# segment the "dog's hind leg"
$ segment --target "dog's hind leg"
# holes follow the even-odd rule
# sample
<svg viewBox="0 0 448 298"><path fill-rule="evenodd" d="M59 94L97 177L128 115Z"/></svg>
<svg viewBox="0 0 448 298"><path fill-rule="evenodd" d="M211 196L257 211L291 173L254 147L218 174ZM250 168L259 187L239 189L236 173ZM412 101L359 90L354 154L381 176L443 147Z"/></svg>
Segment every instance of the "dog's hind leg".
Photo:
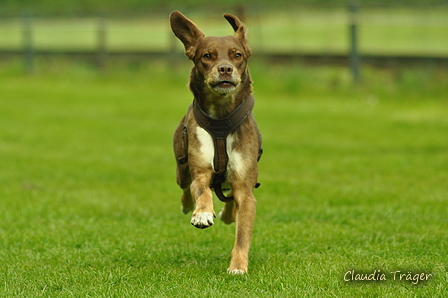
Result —
<svg viewBox="0 0 448 298"><path fill-rule="evenodd" d="M191 180L191 176L187 165L182 165L178 164L177 169L177 181L179 185L183 190L183 193L181 198L182 206L182 213L187 214L195 208L195 203L192 197L190 189Z"/></svg>
<svg viewBox="0 0 448 298"><path fill-rule="evenodd" d="M183 194L181 198L182 206L182 212L186 214L193 210L194 210L195 204L190 191L191 177L188 161L188 137L186 134L185 121L186 117L185 115L179 124L174 134L173 140L173 144L175 156L177 164L176 171L176 180L178 184L183 190Z"/></svg>
<svg viewBox="0 0 448 298"><path fill-rule="evenodd" d="M233 200L230 202L225 203L225 204L222 210L219 214L219 218L225 223L228 224L235 222L236 210L235 202Z"/></svg>
<svg viewBox="0 0 448 298"><path fill-rule="evenodd" d="M183 189L183 194L181 198L182 206L182 212L185 214L187 214L195 209L195 203L191 195L190 187L189 186L185 189Z"/></svg>

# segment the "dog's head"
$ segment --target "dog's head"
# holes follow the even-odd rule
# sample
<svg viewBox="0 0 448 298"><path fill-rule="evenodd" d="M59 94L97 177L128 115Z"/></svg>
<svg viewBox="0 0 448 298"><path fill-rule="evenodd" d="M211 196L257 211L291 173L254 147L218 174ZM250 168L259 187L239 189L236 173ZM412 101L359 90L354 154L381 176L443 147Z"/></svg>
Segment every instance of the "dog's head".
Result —
<svg viewBox="0 0 448 298"><path fill-rule="evenodd" d="M251 50L247 43L246 35L247 31L246 26L235 16L228 14L224 14L224 16L235 31L235 36L230 36L216 37L212 36L208 37L191 21L178 11L174 11L170 16L171 27L175 35L181 40L185 47L185 53L189 59L193 61L195 66L192 71L192 79L190 85L191 90L195 93L195 88L199 88L200 92L210 94L212 98L218 96L234 95L241 91L250 81L249 75L247 69L247 60L251 55ZM192 84L198 84L203 86L192 86Z"/></svg>

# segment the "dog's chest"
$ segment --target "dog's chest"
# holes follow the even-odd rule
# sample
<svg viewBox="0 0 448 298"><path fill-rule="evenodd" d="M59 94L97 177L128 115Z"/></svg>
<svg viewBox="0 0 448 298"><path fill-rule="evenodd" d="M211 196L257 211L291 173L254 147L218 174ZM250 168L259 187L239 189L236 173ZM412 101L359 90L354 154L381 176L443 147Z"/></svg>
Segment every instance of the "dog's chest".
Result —
<svg viewBox="0 0 448 298"><path fill-rule="evenodd" d="M201 127L196 127L196 136L200 144L199 151L199 158L203 166L211 166L212 170L214 167L214 153L215 155L214 143L212 137L206 130ZM237 142L236 136L232 133L227 136L226 141L226 147L228 158L228 162L227 167L228 175L237 172L243 174L244 168L245 170L244 161L241 152L235 149L234 143Z"/></svg>

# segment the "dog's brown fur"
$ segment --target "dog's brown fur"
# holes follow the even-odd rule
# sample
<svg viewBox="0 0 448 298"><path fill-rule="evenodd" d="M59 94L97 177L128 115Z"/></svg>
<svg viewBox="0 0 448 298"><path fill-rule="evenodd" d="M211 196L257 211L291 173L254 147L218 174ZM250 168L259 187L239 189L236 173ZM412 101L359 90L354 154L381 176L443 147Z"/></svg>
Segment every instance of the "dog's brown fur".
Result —
<svg viewBox="0 0 448 298"><path fill-rule="evenodd" d="M247 60L252 54L247 42L245 25L236 17L228 14L224 15L235 31L235 36L213 37L206 37L198 27L178 11L174 11L170 16L172 30L185 46L185 53L194 64L191 72L189 86L198 105L212 118L222 118L228 115L251 94L251 80L247 66ZM227 152L229 157L226 178L231 187L231 193L234 197L233 201L226 203L220 214L221 220L228 224L236 221L236 237L228 272L232 274L246 273L248 268L248 254L255 215L256 200L252 192L257 181L258 173L257 161L261 144L261 137L252 114L235 130L227 138ZM177 128L174 135L174 150L176 158L187 157L189 161L185 164L177 163L177 182L183 190L182 200L183 212L187 213L193 210L191 224L199 228L206 228L212 225L215 216L210 185L213 177L213 143L211 137L196 121L190 108ZM183 137L184 125L188 138Z"/></svg>

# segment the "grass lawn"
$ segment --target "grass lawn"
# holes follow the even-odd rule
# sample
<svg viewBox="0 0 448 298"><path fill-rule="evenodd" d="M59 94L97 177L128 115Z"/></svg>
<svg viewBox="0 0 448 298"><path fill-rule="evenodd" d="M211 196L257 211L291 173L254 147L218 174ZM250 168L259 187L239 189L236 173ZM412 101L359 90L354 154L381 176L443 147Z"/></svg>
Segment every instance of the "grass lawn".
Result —
<svg viewBox="0 0 448 298"><path fill-rule="evenodd" d="M112 67L105 76L83 65L63 66L27 78L10 67L3 67L0 76L0 297L447 297L448 175L448 86L446 73L403 72L398 75L371 70L365 74L365 85L351 90L347 73L338 69L295 69L254 65L252 72L255 82L255 113L264 138L264 154L260 164L260 188L256 190L257 216L250 255L249 274L245 276L230 276L225 273L230 257L235 227L218 222L210 229L200 230L189 225L189 217L180 212L180 190L175 183L175 164L171 146L172 133L192 98L186 87L188 67L170 72L158 64L133 72ZM357 273L383 272L387 280L380 282L345 281L352 269ZM432 274L428 282L399 281L393 279L395 271ZM222 204L216 201L216 212Z"/></svg>

